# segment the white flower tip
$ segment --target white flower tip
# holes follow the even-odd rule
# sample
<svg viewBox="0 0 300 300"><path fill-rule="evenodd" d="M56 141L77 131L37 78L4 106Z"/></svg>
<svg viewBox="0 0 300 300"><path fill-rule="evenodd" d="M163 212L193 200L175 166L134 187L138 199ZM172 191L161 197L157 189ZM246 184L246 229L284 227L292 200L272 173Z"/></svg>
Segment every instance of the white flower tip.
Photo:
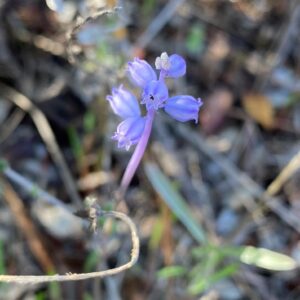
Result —
<svg viewBox="0 0 300 300"><path fill-rule="evenodd" d="M168 52L163 52L160 57L157 57L155 61L155 65L156 69L168 71L169 70L171 66L168 54L166 53Z"/></svg>
<svg viewBox="0 0 300 300"><path fill-rule="evenodd" d="M161 68L161 61L160 57L157 57L155 61L155 65L156 69L160 70Z"/></svg>
<svg viewBox="0 0 300 300"><path fill-rule="evenodd" d="M161 57L162 60L168 60L169 58L168 54L166 53L168 52L163 52L160 57Z"/></svg>

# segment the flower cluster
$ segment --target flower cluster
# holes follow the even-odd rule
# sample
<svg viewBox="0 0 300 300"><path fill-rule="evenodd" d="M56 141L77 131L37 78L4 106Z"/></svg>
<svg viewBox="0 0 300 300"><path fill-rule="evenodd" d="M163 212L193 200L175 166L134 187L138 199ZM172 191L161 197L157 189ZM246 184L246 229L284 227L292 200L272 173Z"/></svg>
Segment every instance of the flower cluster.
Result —
<svg viewBox="0 0 300 300"><path fill-rule="evenodd" d="M115 133L113 139L118 141L118 147L128 149L133 145L138 143L142 138L146 131L147 121L152 127L152 122L155 112L159 109L163 108L165 112L175 119L181 122L192 120L198 121L199 108L202 104L201 99L196 99L189 95L180 95L169 98L169 92L164 80L166 77L173 78L177 78L186 74L186 62L182 57L176 54L169 56L165 51L161 56L156 58L155 65L156 69L160 71L159 78L154 69L144 60L137 58L128 63L128 72L131 82L142 90L140 103L145 105L147 112L147 116L142 116L138 102L135 96L124 88L122 85L112 90L112 95L106 96L114 113L124 120L119 124ZM147 143L147 139L144 141Z"/></svg>
<svg viewBox="0 0 300 300"><path fill-rule="evenodd" d="M176 78L183 76L186 72L186 65L185 61L181 56L174 54L169 57L165 51L161 56L156 58L155 65L156 69L160 71L158 78L154 69L144 60L136 58L132 61L128 63L128 74L133 84L142 89L141 98L141 104L145 105L147 111L146 116L142 116L138 102L135 96L121 86L112 90L112 95L106 96L115 114L121 117L124 120L119 124L115 133L113 139L118 141L118 147L128 149L135 144L137 145L125 171L121 183L120 190L123 194L128 187L141 160L147 145L151 131L154 117L157 110L163 108L165 112L175 119L182 122L193 120L198 121L199 108L202 104L201 100L188 95L180 95L169 98L169 92L165 82L165 77Z"/></svg>

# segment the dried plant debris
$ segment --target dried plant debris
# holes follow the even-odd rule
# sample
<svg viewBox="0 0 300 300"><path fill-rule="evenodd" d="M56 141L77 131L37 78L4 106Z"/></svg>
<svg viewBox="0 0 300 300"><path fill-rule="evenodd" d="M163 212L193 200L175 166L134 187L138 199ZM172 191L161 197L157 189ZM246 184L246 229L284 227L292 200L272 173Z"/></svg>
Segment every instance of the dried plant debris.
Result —
<svg viewBox="0 0 300 300"><path fill-rule="evenodd" d="M130 1L126 0L10 0L0 2L0 281L41 282L36 285L16 285L0 283L0 299L227 299L299 299L300 229L300 142L300 1L234 0L185 1L179 0ZM149 143L140 152L139 165L126 167L144 134L145 124L153 110L156 114ZM59 285L55 281L81 280L94 276L102 278L71 285ZM34 275L39 277L11 277L15 275Z"/></svg>

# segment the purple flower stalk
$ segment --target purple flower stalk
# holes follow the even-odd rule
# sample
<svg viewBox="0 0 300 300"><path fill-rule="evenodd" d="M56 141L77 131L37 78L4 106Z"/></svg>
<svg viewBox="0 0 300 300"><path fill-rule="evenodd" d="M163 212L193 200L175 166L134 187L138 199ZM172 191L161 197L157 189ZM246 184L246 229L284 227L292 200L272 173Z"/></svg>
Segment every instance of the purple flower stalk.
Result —
<svg viewBox="0 0 300 300"><path fill-rule="evenodd" d="M174 54L170 56L165 52L160 55L162 56L156 58L155 65L156 69L160 70L159 79L153 68L144 60L137 58L128 63L128 74L133 84L142 89L142 95L140 103L145 105L147 111L146 116L142 116L138 102L135 96L121 86L112 90L112 95L106 96L114 113L123 119L112 138L118 141L118 147L129 150L132 145L137 145L124 174L122 179L120 188L122 193L125 193L144 154L151 132L155 114L158 109L163 108L165 112L178 121L183 122L193 120L198 123L199 109L203 103L200 98L196 99L189 95L180 95L169 98L168 89L164 81L165 77L176 78L183 76L186 72L186 62L180 55Z"/></svg>

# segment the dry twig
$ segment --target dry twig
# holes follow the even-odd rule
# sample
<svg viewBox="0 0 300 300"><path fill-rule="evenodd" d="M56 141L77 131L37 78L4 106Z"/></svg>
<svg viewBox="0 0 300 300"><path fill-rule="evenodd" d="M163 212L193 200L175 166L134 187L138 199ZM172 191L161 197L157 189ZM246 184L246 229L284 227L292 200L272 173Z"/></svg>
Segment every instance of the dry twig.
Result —
<svg viewBox="0 0 300 300"><path fill-rule="evenodd" d="M259 88L262 89L267 86L270 79L271 75L278 66L286 61L289 51L294 45L299 33L300 8L300 4L298 0L293 0L295 1L290 1L289 6L289 10L288 21L283 23L278 33L279 37L274 43L270 50L278 45L274 52L273 58L271 62L269 67L269 71L265 73L258 84Z"/></svg>
<svg viewBox="0 0 300 300"><path fill-rule="evenodd" d="M43 244L40 239L39 234L35 226L31 220L26 213L24 205L22 201L13 189L8 183L5 183L3 189L4 193L4 197L12 212L18 226L25 236L28 242L30 248L32 252L46 273L54 270L54 265L51 258Z"/></svg>
<svg viewBox="0 0 300 300"><path fill-rule="evenodd" d="M58 206L72 213L69 209L62 201L48 193L43 190L36 185L32 182L18 173L8 166L4 166L2 171L0 170L7 179L8 179L19 186L27 192L30 193L34 193L36 197L37 197L42 201L46 202L46 203L51 205Z"/></svg>
<svg viewBox="0 0 300 300"><path fill-rule="evenodd" d="M37 128L37 129L46 145L49 152L58 169L61 176L64 184L69 195L72 200L79 209L82 205L75 183L62 153L58 145L54 134L47 119L41 110L36 107L26 96L20 93L14 89L0 82L0 89L4 97L12 101L15 105L19 107L30 115Z"/></svg>
<svg viewBox="0 0 300 300"><path fill-rule="evenodd" d="M6 275L0 275L0 282L31 283L36 283L56 281L70 281L83 280L93 278L100 278L118 274L132 267L136 262L139 256L139 239L137 234L137 230L135 225L127 215L123 213L114 211L100 211L98 216L111 217L117 218L126 223L129 227L131 234L132 243L131 258L129 262L118 267L103 271L87 273L59 275L43 276L38 276ZM70 213L72 213L67 206L63 204L63 202L39 188L21 175L14 171L3 162L0 161L0 171L9 179L20 186L27 191L34 191L41 201L45 201L49 204L61 207ZM87 221L83 220L86 225Z"/></svg>
<svg viewBox="0 0 300 300"><path fill-rule="evenodd" d="M285 183L286 183L288 179L292 177L295 172L300 168L300 149L299 151L290 161L282 170L280 173L272 182L268 187L266 191L267 195L273 196L277 194Z"/></svg>
<svg viewBox="0 0 300 300"><path fill-rule="evenodd" d="M46 275L42 276L26 275L25 276L19 275L0 275L0 282L6 282L26 284L32 284L57 281L58 282L69 281L73 281L84 280L92 278L101 278L109 276L115 275L128 269L132 267L136 262L138 258L139 254L139 241L135 224L131 220L128 216L122 213L114 211L108 211L106 212L101 212L101 216L108 217L118 218L124 222L129 226L131 234L132 244L131 258L129 262L120 266L115 268L102 271L76 274L68 273L65 275Z"/></svg>
<svg viewBox="0 0 300 300"><path fill-rule="evenodd" d="M296 225L293 226L299 233L299 228L297 224L299 223L297 216L292 213L286 209L281 205L279 206L277 202L272 201L273 197L277 194L288 179L292 177L295 172L300 168L300 150L290 161L283 169L275 179L271 182L262 196L264 201L258 204L257 208L252 212L252 215L248 215L243 221L238 230L231 239L235 238L237 234L241 236L246 232L252 218L259 220L262 215L270 208L285 220L288 220L287 224L288 222L291 226L291 222Z"/></svg>
<svg viewBox="0 0 300 300"><path fill-rule="evenodd" d="M116 6L117 7L115 7L111 9L101 9L101 10L86 18L78 18L77 20L77 24L66 34L67 38L67 52L68 60L72 63L76 62L75 61L72 47L74 44L76 39L76 35L83 26L92 21L93 21L97 20L100 16L113 14L114 13L121 8Z"/></svg>
<svg viewBox="0 0 300 300"><path fill-rule="evenodd" d="M251 195L256 199L261 199L263 204L256 204L266 206L279 216L280 218L292 227L298 232L300 232L300 221L297 215L292 212L284 207L276 198L269 194L252 179L245 173L240 170L227 159L219 154L212 148L207 144L200 134L196 134L189 131L183 126L178 126L176 132L184 139L188 141L216 163L222 170L225 174L231 178L237 183L243 187ZM253 216L257 214L260 211L256 210ZM259 210L261 211L261 207Z"/></svg>
<svg viewBox="0 0 300 300"><path fill-rule="evenodd" d="M182 0L170 0L166 5L156 17L155 17L150 25L146 30L138 39L135 45L136 47L144 49L153 39L164 26L165 26L175 13L178 8L184 1Z"/></svg>
<svg viewBox="0 0 300 300"><path fill-rule="evenodd" d="M1 132L0 143L3 143L12 133L18 126L23 119L25 114L23 111L18 108L11 114L11 116L5 120L5 126L3 123L3 128L1 128Z"/></svg>

